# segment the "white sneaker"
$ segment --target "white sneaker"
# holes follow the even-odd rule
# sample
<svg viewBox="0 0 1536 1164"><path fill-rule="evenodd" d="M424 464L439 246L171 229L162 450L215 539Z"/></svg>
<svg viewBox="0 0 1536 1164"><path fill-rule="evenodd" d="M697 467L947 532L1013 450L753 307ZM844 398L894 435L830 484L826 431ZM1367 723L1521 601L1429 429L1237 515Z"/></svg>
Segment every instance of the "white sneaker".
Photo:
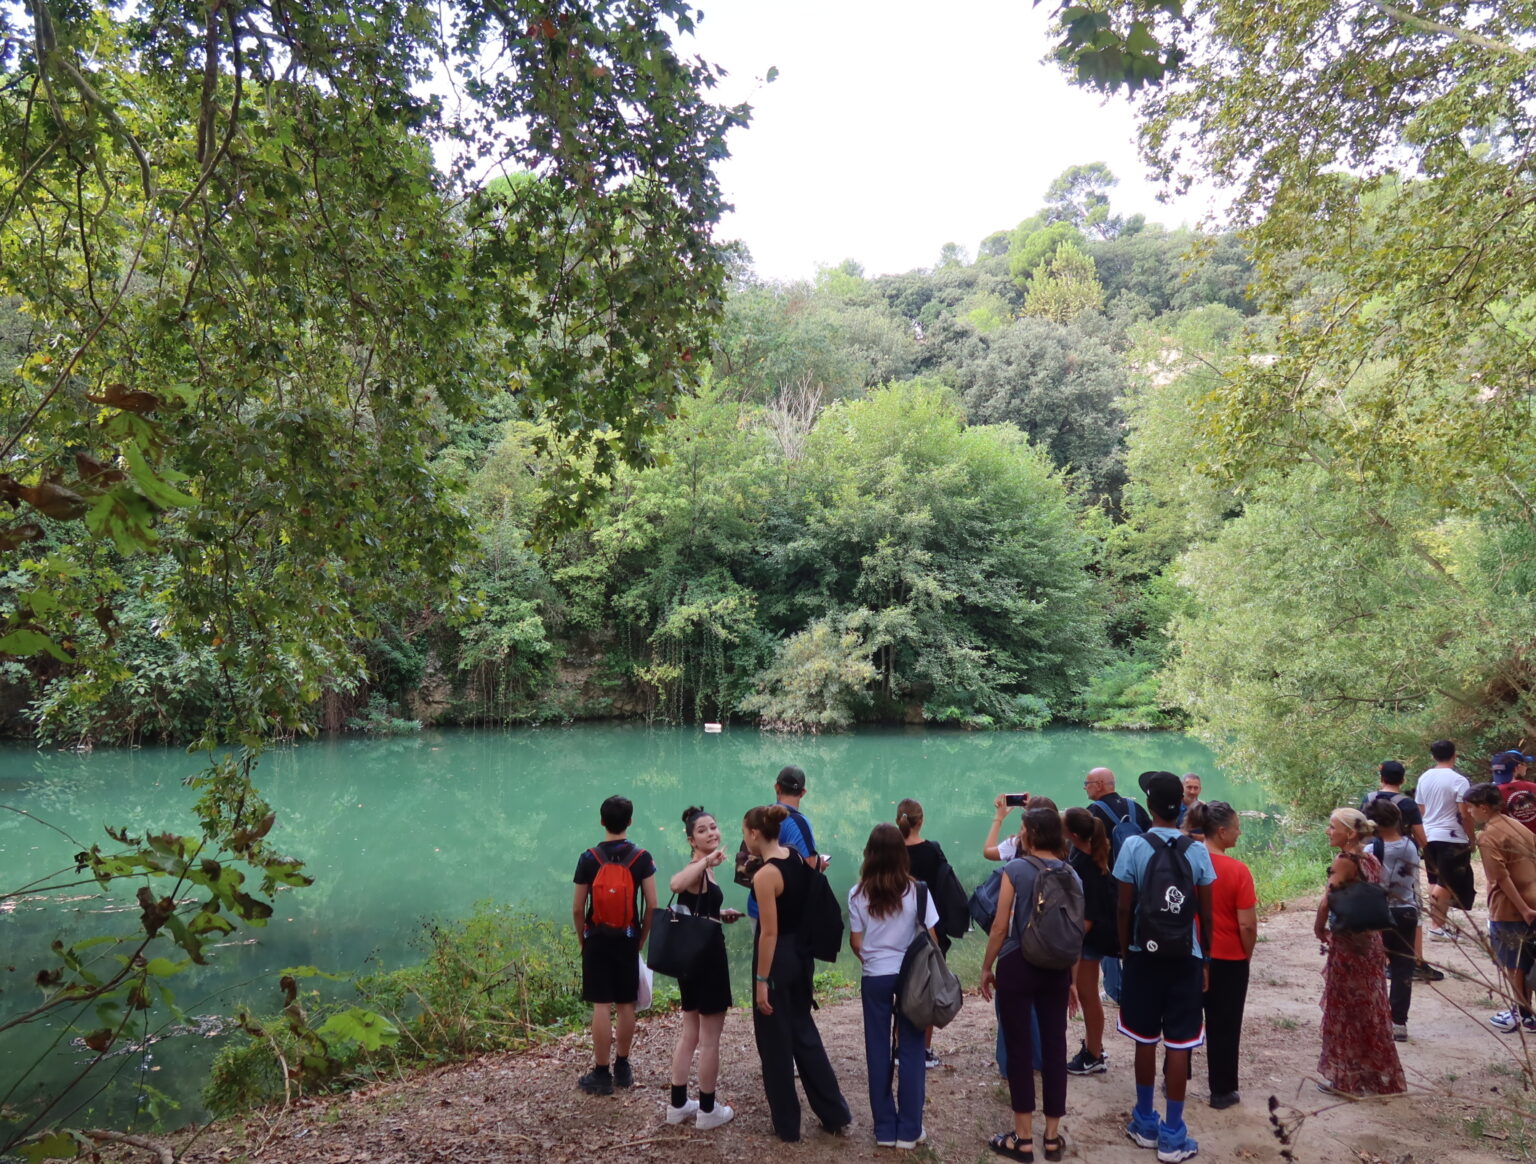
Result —
<svg viewBox="0 0 1536 1164"><path fill-rule="evenodd" d="M1451 928L1439 928L1431 927L1428 932L1431 940L1456 942L1459 941L1460 934Z"/></svg>
<svg viewBox="0 0 1536 1164"><path fill-rule="evenodd" d="M1515 1032L1519 1025L1519 1016L1512 1009L1506 1009L1492 1016L1488 1021L1495 1029L1505 1033Z"/></svg>
<svg viewBox="0 0 1536 1164"><path fill-rule="evenodd" d="M895 1147L899 1149L910 1150L925 1142L926 1142L926 1127L920 1128L919 1136L914 1141L898 1140L895 1143Z"/></svg>
<svg viewBox="0 0 1536 1164"><path fill-rule="evenodd" d="M1407 1041L1408 1037L1406 1024L1395 1023L1393 1026L1393 1036L1395 1041Z"/></svg>
<svg viewBox="0 0 1536 1164"><path fill-rule="evenodd" d="M728 1105L717 1102L711 1111L698 1111L696 1119L696 1127L701 1130L709 1130L724 1125L734 1118L735 1110Z"/></svg>
<svg viewBox="0 0 1536 1164"><path fill-rule="evenodd" d="M666 1123L673 1125L680 1124L699 1113L699 1106L697 1100L689 1099L680 1107L674 1107L668 1104L666 1115Z"/></svg>

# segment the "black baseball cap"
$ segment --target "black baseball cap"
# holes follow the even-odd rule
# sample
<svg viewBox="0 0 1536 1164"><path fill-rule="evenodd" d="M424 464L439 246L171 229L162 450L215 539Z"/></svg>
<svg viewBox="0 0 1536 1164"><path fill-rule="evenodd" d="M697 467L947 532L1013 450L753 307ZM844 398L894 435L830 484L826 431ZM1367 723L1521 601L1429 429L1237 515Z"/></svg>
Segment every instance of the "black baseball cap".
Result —
<svg viewBox="0 0 1536 1164"><path fill-rule="evenodd" d="M1139 776L1138 783L1145 796L1146 806L1156 818L1167 821L1176 820L1183 800L1183 784L1180 777L1168 771L1146 771Z"/></svg>
<svg viewBox="0 0 1536 1164"><path fill-rule="evenodd" d="M800 767L793 765L788 765L781 770L776 779L776 786L786 792L792 794L803 794L806 786L806 777L804 772Z"/></svg>

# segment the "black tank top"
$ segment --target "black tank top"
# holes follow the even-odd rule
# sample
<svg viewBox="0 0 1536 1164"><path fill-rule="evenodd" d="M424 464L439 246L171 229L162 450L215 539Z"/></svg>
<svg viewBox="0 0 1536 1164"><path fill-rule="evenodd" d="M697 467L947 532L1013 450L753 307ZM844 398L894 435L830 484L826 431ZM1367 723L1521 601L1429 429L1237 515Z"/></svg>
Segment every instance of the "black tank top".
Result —
<svg viewBox="0 0 1536 1164"><path fill-rule="evenodd" d="M779 870L784 884L783 890L777 900L778 932L782 934L798 932L808 899L811 871L800 856L792 852L788 858L772 858L768 861Z"/></svg>
<svg viewBox="0 0 1536 1164"><path fill-rule="evenodd" d="M719 919L723 902L723 891L720 884L708 880L703 892L681 892L676 895L678 904L685 906L694 914L698 916Z"/></svg>

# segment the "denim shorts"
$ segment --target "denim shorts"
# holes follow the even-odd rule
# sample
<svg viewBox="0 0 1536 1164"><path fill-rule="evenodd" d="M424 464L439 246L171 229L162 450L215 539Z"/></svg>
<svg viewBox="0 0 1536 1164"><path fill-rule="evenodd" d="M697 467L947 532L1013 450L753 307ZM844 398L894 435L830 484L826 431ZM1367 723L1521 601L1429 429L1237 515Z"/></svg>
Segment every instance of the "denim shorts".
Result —
<svg viewBox="0 0 1536 1164"><path fill-rule="evenodd" d="M1536 965L1536 927L1522 922L1509 922L1489 921L1490 944L1495 960L1505 969L1529 973Z"/></svg>

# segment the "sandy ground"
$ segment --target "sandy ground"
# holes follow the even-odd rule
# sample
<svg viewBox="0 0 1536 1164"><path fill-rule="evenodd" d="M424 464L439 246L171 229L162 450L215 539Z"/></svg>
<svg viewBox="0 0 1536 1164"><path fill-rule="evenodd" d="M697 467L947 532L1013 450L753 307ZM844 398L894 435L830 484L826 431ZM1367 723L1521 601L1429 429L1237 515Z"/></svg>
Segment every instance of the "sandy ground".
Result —
<svg viewBox="0 0 1536 1164"><path fill-rule="evenodd" d="M733 1011L726 1024L720 1098L738 1111L734 1123L707 1133L663 1121L676 1016L643 1020L632 1056L638 1086L612 1098L589 1098L576 1091L575 1079L591 1062L584 1040L573 1037L523 1054L494 1055L348 1094L252 1115L210 1131L189 1144L185 1135L167 1140L189 1162L250 1160L274 1164L395 1164L444 1161L742 1161L769 1156L775 1160L992 1160L985 1138L1011 1125L1005 1088L995 1072L991 1007L973 994L957 1020L934 1039L946 1066L927 1073L926 1144L911 1154L875 1147L870 1128L858 1000L825 1005L818 1022L856 1121L851 1136L833 1137L821 1132L807 1110L804 1140L784 1146L771 1134L746 1011ZM1536 1040L1495 1033L1485 1020L1496 1008L1481 980L1481 961L1446 943L1428 943L1427 956L1468 976L1416 987L1408 1043L1397 1044L1411 1083L1410 1095L1381 1101L1341 1103L1315 1091L1321 960L1311 929L1313 901L1302 899L1264 919L1255 956L1244 1031L1243 1104L1221 1113L1208 1108L1203 1056L1197 1054L1186 1117L1204 1160L1268 1162L1288 1158L1270 1120L1271 1096L1286 1122L1302 1121L1288 1148L1294 1161L1360 1164L1480 1164L1487 1161L1536 1159L1536 1122L1504 1113L1500 1105L1523 1103L1532 1111L1530 1093L1522 1091L1522 1067L1536 1059ZM1098 1164L1147 1164L1156 1154L1135 1148L1121 1131L1134 1095L1129 1041L1114 1033L1111 1007L1108 1074L1071 1079L1066 1119L1068 1158ZM144 1152L123 1150L112 1158L145 1160ZM1082 1028L1074 1022L1068 1041L1075 1050Z"/></svg>

